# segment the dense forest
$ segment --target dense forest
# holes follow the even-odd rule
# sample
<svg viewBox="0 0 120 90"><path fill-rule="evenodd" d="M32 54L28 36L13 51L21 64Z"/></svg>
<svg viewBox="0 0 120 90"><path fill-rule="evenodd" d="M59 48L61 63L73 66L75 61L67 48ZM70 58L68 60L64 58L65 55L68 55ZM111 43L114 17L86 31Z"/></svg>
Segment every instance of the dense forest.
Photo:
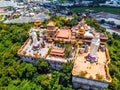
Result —
<svg viewBox="0 0 120 90"><path fill-rule="evenodd" d="M73 66L73 62L70 62L63 64L62 69L58 72L59 71L50 70L50 69L47 63L43 60L38 60L34 65L29 63L23 62L17 54L18 49L19 49L24 42L28 37L28 31L33 25L33 23L28 23L12 24L8 24L0 23L0 90L75 90L72 88L71 77L71 71ZM111 75L113 80L109 87L105 90L120 90L120 48L120 36L114 33L113 35L107 33L109 38L107 42L111 58L111 63L109 66ZM63 25L68 25L70 26L76 24L78 20L78 19L75 15L75 18L69 22L62 20L65 18L61 17L63 18L55 17L51 19L56 22L59 27L60 27ZM93 25L93 27L98 28L100 29L98 30L106 31L102 28L101 28L96 20L92 20L86 19L86 20L89 25ZM47 20L43 22L44 27L48 21Z"/></svg>

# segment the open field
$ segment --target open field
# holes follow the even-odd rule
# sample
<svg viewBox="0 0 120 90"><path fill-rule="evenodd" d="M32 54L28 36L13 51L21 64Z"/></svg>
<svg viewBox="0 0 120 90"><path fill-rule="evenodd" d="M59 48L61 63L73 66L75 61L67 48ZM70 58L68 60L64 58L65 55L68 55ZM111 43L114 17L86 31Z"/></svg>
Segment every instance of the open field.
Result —
<svg viewBox="0 0 120 90"><path fill-rule="evenodd" d="M96 11L97 12L106 12L114 14L116 14L120 15L120 8L108 7L70 7L70 9L74 12L83 12L87 9Z"/></svg>

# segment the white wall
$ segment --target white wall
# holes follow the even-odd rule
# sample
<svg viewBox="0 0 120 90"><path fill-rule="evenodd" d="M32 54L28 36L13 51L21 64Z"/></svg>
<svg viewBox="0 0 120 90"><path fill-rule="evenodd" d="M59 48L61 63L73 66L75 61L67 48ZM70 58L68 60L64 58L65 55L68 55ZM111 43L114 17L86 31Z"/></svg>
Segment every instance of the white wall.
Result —
<svg viewBox="0 0 120 90"><path fill-rule="evenodd" d="M91 85L90 86L100 87L103 88L107 88L109 84L105 82L97 81L92 80L79 77L73 76L72 77L72 82L74 83L75 82L76 83L77 81L78 85L78 86L75 84L72 85L77 88L80 87L79 84L79 83Z"/></svg>

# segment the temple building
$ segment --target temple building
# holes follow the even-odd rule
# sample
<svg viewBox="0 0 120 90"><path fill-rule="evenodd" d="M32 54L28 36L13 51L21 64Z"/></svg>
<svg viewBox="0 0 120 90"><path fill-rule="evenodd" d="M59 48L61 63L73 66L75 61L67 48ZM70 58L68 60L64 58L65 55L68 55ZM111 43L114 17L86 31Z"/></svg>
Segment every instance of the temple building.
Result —
<svg viewBox="0 0 120 90"><path fill-rule="evenodd" d="M68 61L64 58L65 52L65 48L60 48L56 47L58 48L54 47L51 49L50 55L47 56L46 59L52 69L59 70L62 68L62 64L67 62Z"/></svg>
<svg viewBox="0 0 120 90"><path fill-rule="evenodd" d="M65 49L59 48L52 48L50 55L60 57L64 57L65 53L65 51L64 53Z"/></svg>
<svg viewBox="0 0 120 90"><path fill-rule="evenodd" d="M81 88L87 90L93 89L94 90L101 90L108 87L108 86L111 81L111 76L109 75L109 71L108 64L110 63L110 59L108 50L106 46L106 42L108 38L106 34L106 33L97 31L93 28L87 25L84 20L83 20L76 25L72 27L64 26L66 27L58 28L55 23L56 22L51 21L47 24L47 28L41 28L41 23L39 20L35 20L34 25L36 26L32 28L31 28L28 33L29 33L29 37L21 47L18 51L18 55L22 58L23 61L32 63L34 64L38 59L42 59L46 61L52 69L59 70L62 68L62 64L65 63L67 63L69 61L73 61L74 65L72 71L72 83L74 88L76 89Z"/></svg>
<svg viewBox="0 0 120 90"><path fill-rule="evenodd" d="M89 46L85 44L84 47L82 45L81 48L79 48L80 51L77 58L76 59L74 63L74 66L72 72L73 77L72 75L72 77L73 87L76 88L82 88L86 90L102 90L103 88L107 88L110 82L111 82L111 78L109 73L108 64L110 61L110 59L109 54L107 48L105 48L104 52L101 47L100 49L100 37L99 33L96 33L91 41L91 42L90 46Z"/></svg>
<svg viewBox="0 0 120 90"><path fill-rule="evenodd" d="M59 29L57 33L56 34L56 40L62 40L63 41L70 42L71 38L71 33L70 29L65 30L67 29Z"/></svg>
<svg viewBox="0 0 120 90"><path fill-rule="evenodd" d="M36 19L34 23L35 27L40 27L41 25L41 24L40 20Z"/></svg>
<svg viewBox="0 0 120 90"><path fill-rule="evenodd" d="M52 41L54 38L57 31L58 27L54 26L56 25L54 22L50 21L47 25L47 37L46 37L48 41Z"/></svg>
<svg viewBox="0 0 120 90"><path fill-rule="evenodd" d="M108 38L105 32L101 32L103 33L93 30L95 29L90 28L92 29L89 29L89 30L85 32L84 37L84 42L88 43L89 44L90 44L92 39L93 39L95 34L98 33L99 33L100 37L100 42L101 40L100 44L105 45L107 40L108 40Z"/></svg>
<svg viewBox="0 0 120 90"><path fill-rule="evenodd" d="M77 38L82 39L84 39L85 30L84 27L81 27L79 31L78 30L78 34Z"/></svg>

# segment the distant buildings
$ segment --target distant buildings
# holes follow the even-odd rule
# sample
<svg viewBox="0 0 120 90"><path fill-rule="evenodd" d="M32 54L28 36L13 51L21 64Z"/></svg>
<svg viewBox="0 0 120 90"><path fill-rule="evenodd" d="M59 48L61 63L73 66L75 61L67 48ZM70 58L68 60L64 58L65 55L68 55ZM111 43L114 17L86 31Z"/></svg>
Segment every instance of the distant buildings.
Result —
<svg viewBox="0 0 120 90"><path fill-rule="evenodd" d="M49 0L25 0L28 2L44 2Z"/></svg>
<svg viewBox="0 0 120 90"><path fill-rule="evenodd" d="M13 0L7 1L4 0L0 0L0 7L9 7L7 6L17 7L17 3Z"/></svg>
<svg viewBox="0 0 120 90"><path fill-rule="evenodd" d="M0 8L0 13L4 13L5 12L5 8Z"/></svg>
<svg viewBox="0 0 120 90"><path fill-rule="evenodd" d="M79 4L82 6L88 6L92 4L93 2L94 1L84 0Z"/></svg>
<svg viewBox="0 0 120 90"><path fill-rule="evenodd" d="M99 5L101 6L105 6L116 7L120 7L120 1L114 0L110 0L112 1L105 1L107 2Z"/></svg>
<svg viewBox="0 0 120 90"><path fill-rule="evenodd" d="M103 19L107 22L113 22L117 25L120 25L120 15L117 15L109 13L104 12L101 12L97 13L90 13L90 15L93 19L94 18L98 20L102 20Z"/></svg>

